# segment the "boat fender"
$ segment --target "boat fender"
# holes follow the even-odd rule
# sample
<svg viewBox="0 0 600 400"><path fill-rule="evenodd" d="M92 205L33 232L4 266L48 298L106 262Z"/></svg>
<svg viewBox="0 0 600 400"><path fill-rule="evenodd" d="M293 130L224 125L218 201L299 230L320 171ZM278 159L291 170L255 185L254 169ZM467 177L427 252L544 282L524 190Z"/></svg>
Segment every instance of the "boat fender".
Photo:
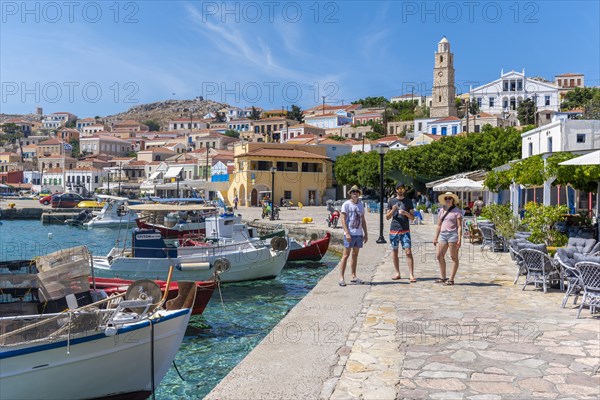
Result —
<svg viewBox="0 0 600 400"><path fill-rule="evenodd" d="M209 262L196 262L194 263L181 263L177 265L177 269L181 271L188 271L203 270L207 270L211 268L211 266Z"/></svg>
<svg viewBox="0 0 600 400"><path fill-rule="evenodd" d="M107 336L115 336L118 331L118 329L114 326L107 326L105 329L104 334Z"/></svg>
<svg viewBox="0 0 600 400"><path fill-rule="evenodd" d="M286 249L288 244L286 239L281 237L274 237L271 241L271 245L274 251L282 251Z"/></svg>
<svg viewBox="0 0 600 400"><path fill-rule="evenodd" d="M226 272L230 269L231 265L230 261L226 258L219 258L214 261L212 265L215 269L215 273L220 274Z"/></svg>

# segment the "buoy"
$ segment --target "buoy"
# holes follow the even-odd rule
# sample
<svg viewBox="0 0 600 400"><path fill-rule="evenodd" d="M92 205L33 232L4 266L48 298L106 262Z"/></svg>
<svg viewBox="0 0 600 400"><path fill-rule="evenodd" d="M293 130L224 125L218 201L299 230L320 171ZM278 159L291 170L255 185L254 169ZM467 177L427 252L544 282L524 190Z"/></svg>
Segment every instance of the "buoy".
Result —
<svg viewBox="0 0 600 400"><path fill-rule="evenodd" d="M52 233L48 233L48 239L52 239L53 235Z"/></svg>

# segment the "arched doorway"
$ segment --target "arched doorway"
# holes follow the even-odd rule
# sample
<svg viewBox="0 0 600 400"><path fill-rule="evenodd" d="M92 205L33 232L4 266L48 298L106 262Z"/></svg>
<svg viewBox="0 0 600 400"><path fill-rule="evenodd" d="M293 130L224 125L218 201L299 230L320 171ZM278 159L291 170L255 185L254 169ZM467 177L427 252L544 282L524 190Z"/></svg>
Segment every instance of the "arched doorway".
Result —
<svg viewBox="0 0 600 400"><path fill-rule="evenodd" d="M257 206L258 204L258 192L256 188L253 188L251 192L250 205L251 206Z"/></svg>
<svg viewBox="0 0 600 400"><path fill-rule="evenodd" d="M261 206L261 202L263 194L259 193L262 192L270 191L270 189L266 186L261 184L254 187L251 192L250 201L250 206Z"/></svg>
<svg viewBox="0 0 600 400"><path fill-rule="evenodd" d="M246 197L246 193L245 186L243 185L241 185L239 189L239 196L238 198L241 206L246 206L247 201Z"/></svg>

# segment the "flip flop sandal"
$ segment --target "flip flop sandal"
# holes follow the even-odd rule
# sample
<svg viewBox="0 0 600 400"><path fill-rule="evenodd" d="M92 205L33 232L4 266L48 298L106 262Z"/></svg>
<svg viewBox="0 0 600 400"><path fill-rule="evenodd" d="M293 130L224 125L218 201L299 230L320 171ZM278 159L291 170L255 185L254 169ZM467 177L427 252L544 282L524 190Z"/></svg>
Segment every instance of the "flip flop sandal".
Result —
<svg viewBox="0 0 600 400"><path fill-rule="evenodd" d="M409 282L412 283L416 283L417 281L417 279L410 279Z"/></svg>
<svg viewBox="0 0 600 400"><path fill-rule="evenodd" d="M338 282L339 286L343 287L347 286L346 285L345 281L341 280Z"/></svg>
<svg viewBox="0 0 600 400"><path fill-rule="evenodd" d="M356 278L351 280L351 283L356 284L365 284L365 280L364 282L363 280L359 278Z"/></svg>
<svg viewBox="0 0 600 400"><path fill-rule="evenodd" d="M452 286L454 285L454 281L452 280L448 280L442 284L444 285L442 286Z"/></svg>
<svg viewBox="0 0 600 400"><path fill-rule="evenodd" d="M436 283L440 283L444 284L448 279L446 278L439 278L434 281Z"/></svg>
<svg viewBox="0 0 600 400"><path fill-rule="evenodd" d="M391 276L391 280L400 280L401 278L401 276L399 275L397 275L392 277Z"/></svg>

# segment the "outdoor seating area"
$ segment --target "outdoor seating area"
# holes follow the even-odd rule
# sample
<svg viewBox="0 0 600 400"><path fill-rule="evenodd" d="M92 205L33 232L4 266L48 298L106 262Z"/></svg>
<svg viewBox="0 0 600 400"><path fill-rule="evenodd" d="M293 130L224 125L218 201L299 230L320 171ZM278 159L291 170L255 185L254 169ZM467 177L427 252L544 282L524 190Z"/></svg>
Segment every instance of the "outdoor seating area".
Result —
<svg viewBox="0 0 600 400"><path fill-rule="evenodd" d="M508 251L517 268L516 276L514 281L515 285L521 277L525 276L523 291L529 285L539 288L545 293L551 288L566 292L560 306L564 309L572 296L575 306L581 297L576 318L579 318L583 308L587 306L592 314L600 311L600 242L595 241L597 239L570 237L566 246L557 248L554 257L550 256L548 247L544 244L536 244L529 241L522 236L508 241ZM495 243L493 236L493 228L481 227L484 237L484 243L487 239L491 243Z"/></svg>

